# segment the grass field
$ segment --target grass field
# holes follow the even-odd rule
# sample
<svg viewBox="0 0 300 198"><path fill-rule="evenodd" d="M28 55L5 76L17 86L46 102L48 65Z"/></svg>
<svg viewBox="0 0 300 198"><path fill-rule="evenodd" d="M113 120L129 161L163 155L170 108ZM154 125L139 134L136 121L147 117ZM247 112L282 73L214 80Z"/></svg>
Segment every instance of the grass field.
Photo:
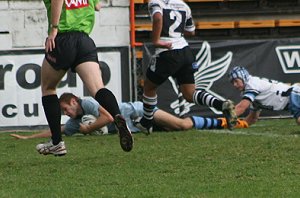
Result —
<svg viewBox="0 0 300 198"><path fill-rule="evenodd" d="M37 153L34 146L45 139L15 140L6 133L0 133L0 197L128 197L249 197L300 197L300 127L296 125L294 120L287 119L279 120L262 120L250 128L231 131L225 130L198 131L194 130L183 132L155 133L148 136L141 134L135 134L135 146L131 153L122 152L117 135L97 136L77 136L64 138L69 152L65 157L44 156Z"/></svg>

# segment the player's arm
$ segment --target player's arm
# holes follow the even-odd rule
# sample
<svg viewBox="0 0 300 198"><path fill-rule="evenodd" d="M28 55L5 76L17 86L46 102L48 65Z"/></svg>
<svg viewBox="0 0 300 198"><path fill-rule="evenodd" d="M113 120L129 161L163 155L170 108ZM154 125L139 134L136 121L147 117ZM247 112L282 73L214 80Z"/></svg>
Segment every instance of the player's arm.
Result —
<svg viewBox="0 0 300 198"><path fill-rule="evenodd" d="M189 36L187 37L194 36L195 34L195 25L192 15L190 8L188 8L186 15L187 13L187 19L185 23L184 34L184 36Z"/></svg>
<svg viewBox="0 0 300 198"><path fill-rule="evenodd" d="M49 130L43 130L45 131L41 131L41 132L30 135L25 135L11 134L9 135L17 139L26 139L41 138L47 138L51 137L51 131ZM64 126L62 126L61 129L62 133L64 130Z"/></svg>
<svg viewBox="0 0 300 198"><path fill-rule="evenodd" d="M53 0L55 1L51 1L51 17L50 32L46 40L45 47L45 51L47 52L52 51L55 47L55 39L58 32L58 26L62 9L63 4L64 0Z"/></svg>
<svg viewBox="0 0 300 198"><path fill-rule="evenodd" d="M155 12L152 18L152 42L155 47L164 48L172 49L172 43L168 42L167 42L160 40L160 36L162 31L163 24L163 20L162 15L160 12Z"/></svg>
<svg viewBox="0 0 300 198"><path fill-rule="evenodd" d="M186 27L184 31L184 36L190 37L195 35L195 26L192 18L191 18L187 21L186 26Z"/></svg>
<svg viewBox="0 0 300 198"><path fill-rule="evenodd" d="M100 11L101 5L99 1L100 0L95 0L95 11Z"/></svg>
<svg viewBox="0 0 300 198"><path fill-rule="evenodd" d="M248 114L244 120L250 125L251 125L257 122L258 119L261 111L253 111L251 110L249 114Z"/></svg>
<svg viewBox="0 0 300 198"><path fill-rule="evenodd" d="M80 132L88 134L89 133L105 126L108 124L113 122L114 120L110 113L107 110L100 106L99 109L99 115L100 115L95 122L90 124L91 125L85 125L81 123L80 124Z"/></svg>
<svg viewBox="0 0 300 198"><path fill-rule="evenodd" d="M239 116L243 114L249 107L251 104L250 100L246 99L242 99L235 107L235 111L237 116Z"/></svg>
<svg viewBox="0 0 300 198"><path fill-rule="evenodd" d="M195 35L195 31L190 32L188 31L184 31L184 36L190 37Z"/></svg>

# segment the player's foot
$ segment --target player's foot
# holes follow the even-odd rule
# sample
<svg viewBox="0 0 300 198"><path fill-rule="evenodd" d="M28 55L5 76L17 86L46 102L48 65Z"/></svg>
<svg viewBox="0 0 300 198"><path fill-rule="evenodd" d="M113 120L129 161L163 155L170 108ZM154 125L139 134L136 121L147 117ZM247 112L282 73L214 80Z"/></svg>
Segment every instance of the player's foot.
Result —
<svg viewBox="0 0 300 198"><path fill-rule="evenodd" d="M150 135L153 131L153 126L151 121L149 121L143 117L138 119L134 122L134 124L139 130L147 135Z"/></svg>
<svg viewBox="0 0 300 198"><path fill-rule="evenodd" d="M49 154L53 154L55 156L62 156L66 154L67 152L64 141L60 141L59 144L55 145L54 146L51 139L49 142L41 143L36 146L36 150L41 154L47 155Z"/></svg>
<svg viewBox="0 0 300 198"><path fill-rule="evenodd" d="M247 128L249 127L248 123L244 120L240 119L237 119L237 122L235 126L233 127L236 129L243 128ZM228 128L227 122L225 118L219 118L217 119L221 120L221 127L225 129L226 128Z"/></svg>
<svg viewBox="0 0 300 198"><path fill-rule="evenodd" d="M235 107L232 101L231 100L228 100L224 101L224 102L222 106L222 110L227 122L228 129L231 130L232 130L234 126L235 126L237 121L237 117L235 111Z"/></svg>
<svg viewBox="0 0 300 198"><path fill-rule="evenodd" d="M131 132L128 127L125 120L122 115L119 114L115 116L115 122L114 120L116 127L117 127L120 139L120 144L122 149L127 152L131 151L133 147L133 138Z"/></svg>
<svg viewBox="0 0 300 198"><path fill-rule="evenodd" d="M249 125L246 121L241 119L237 119L237 124L236 122L235 128L248 128L249 126Z"/></svg>

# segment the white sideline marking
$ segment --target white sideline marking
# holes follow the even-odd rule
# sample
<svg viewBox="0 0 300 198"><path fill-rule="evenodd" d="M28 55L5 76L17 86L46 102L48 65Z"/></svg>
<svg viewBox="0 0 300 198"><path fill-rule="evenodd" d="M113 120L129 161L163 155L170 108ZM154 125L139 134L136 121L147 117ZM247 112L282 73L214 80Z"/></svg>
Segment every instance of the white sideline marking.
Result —
<svg viewBox="0 0 300 198"><path fill-rule="evenodd" d="M224 130L220 129L222 130L197 130L200 132L220 134L224 134L239 135L257 136L276 137L293 137L297 138L300 136L297 134L283 135L279 134L267 133L248 132L237 130L230 131L228 130Z"/></svg>

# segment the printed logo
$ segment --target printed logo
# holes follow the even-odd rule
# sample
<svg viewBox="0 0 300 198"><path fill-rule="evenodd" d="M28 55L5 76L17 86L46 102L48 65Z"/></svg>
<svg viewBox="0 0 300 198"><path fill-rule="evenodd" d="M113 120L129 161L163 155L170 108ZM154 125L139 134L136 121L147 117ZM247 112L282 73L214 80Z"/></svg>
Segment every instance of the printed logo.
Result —
<svg viewBox="0 0 300 198"><path fill-rule="evenodd" d="M281 66L284 73L300 73L300 46L298 45L294 45L296 46L282 46L276 47L276 52Z"/></svg>
<svg viewBox="0 0 300 198"><path fill-rule="evenodd" d="M210 93L221 100L225 100L224 98L211 90L210 89L214 82L222 77L227 71L232 60L233 53L229 52L225 55L219 59L214 61L211 60L211 48L208 42L204 41L201 48L197 54L195 63L193 65L194 68L198 68L197 72L194 73L195 79L195 84L196 90L203 89ZM170 77L169 79L176 94L178 94L178 100L171 103L171 108L174 109L175 113L180 115L180 116L185 114L189 112L191 107L196 104L187 102L179 91L175 81ZM218 111L214 108L210 108L213 112L217 114L221 114L223 112Z"/></svg>
<svg viewBox="0 0 300 198"><path fill-rule="evenodd" d="M88 0L65 0L66 8L68 10L76 9L89 6L89 4Z"/></svg>

